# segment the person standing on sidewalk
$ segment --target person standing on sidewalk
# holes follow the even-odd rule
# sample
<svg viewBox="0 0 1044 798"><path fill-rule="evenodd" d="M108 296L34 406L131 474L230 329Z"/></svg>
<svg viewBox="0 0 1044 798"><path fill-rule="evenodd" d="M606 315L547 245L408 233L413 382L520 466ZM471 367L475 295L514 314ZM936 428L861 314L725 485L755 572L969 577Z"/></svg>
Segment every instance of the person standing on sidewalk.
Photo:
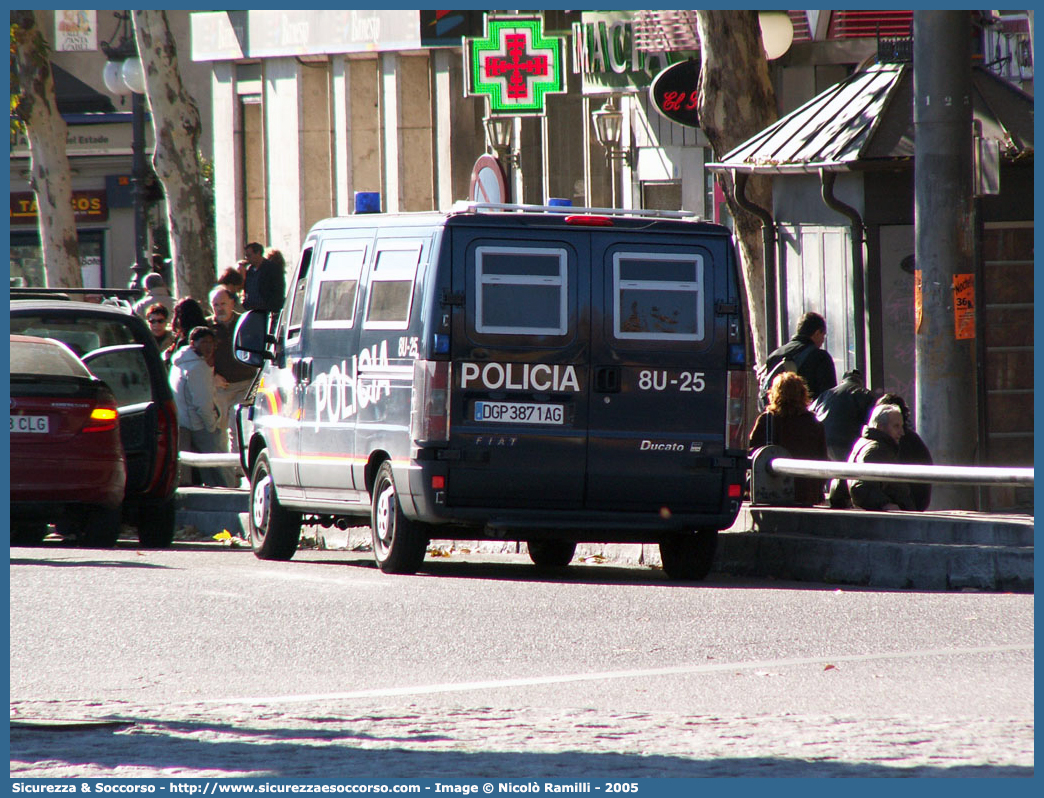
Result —
<svg viewBox="0 0 1044 798"><path fill-rule="evenodd" d="M234 296L223 286L217 285L211 291L209 297L213 315L210 322L215 334L214 373L215 399L220 415L220 427L225 430L225 451L239 452L233 408L244 399L257 373L257 368L241 362L235 358L233 348L234 331L240 315L234 311Z"/></svg>
<svg viewBox="0 0 1044 798"><path fill-rule="evenodd" d="M806 312L800 319L794 337L784 345L773 351L766 359L766 364L773 364L781 360L794 360L799 358L801 353L805 353L796 371L805 380L811 400L816 400L820 394L837 385L836 370L832 356L823 348L827 333L827 326L823 316L814 312Z"/></svg>
<svg viewBox="0 0 1044 798"><path fill-rule="evenodd" d="M172 357L169 380L175 400L179 424L179 451L201 453L221 452L222 429L219 424L219 413L214 398L214 381L212 367L215 345L214 332L206 324L192 329L188 336L188 345L176 351ZM202 482L207 486L228 487L223 468L198 468ZM182 467L182 485L190 481L187 477L189 469Z"/></svg>
<svg viewBox="0 0 1044 798"><path fill-rule="evenodd" d="M263 246L255 241L245 246L245 256L248 261L244 273L244 280L242 305L245 310L264 310L274 317L281 311L285 298L285 277L283 265L273 257L265 258Z"/></svg>

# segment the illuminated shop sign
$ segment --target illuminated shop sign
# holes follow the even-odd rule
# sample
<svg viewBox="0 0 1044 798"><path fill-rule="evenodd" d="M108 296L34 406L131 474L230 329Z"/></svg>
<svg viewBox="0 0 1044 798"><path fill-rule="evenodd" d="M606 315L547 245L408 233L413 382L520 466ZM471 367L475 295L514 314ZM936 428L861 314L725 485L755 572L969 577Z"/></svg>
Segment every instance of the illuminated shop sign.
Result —
<svg viewBox="0 0 1044 798"><path fill-rule="evenodd" d="M543 34L541 18L509 17L486 17L486 36L479 38L465 39L464 54L468 96L485 95L488 99L490 112L494 114L523 115L545 113L545 95L564 92L564 47L562 38Z"/></svg>
<svg viewBox="0 0 1044 798"><path fill-rule="evenodd" d="M72 205L76 223L108 220L108 208L106 190L72 190ZM38 212L36 195L32 192L11 192L10 197L10 223L17 224L36 223Z"/></svg>
<svg viewBox="0 0 1044 798"><path fill-rule="evenodd" d="M598 94L641 91L649 86L654 76L673 63L686 60L696 54L690 51L664 52L644 52L635 47L634 18L630 12L583 12L581 22L572 24L573 73L582 75L583 94Z"/></svg>

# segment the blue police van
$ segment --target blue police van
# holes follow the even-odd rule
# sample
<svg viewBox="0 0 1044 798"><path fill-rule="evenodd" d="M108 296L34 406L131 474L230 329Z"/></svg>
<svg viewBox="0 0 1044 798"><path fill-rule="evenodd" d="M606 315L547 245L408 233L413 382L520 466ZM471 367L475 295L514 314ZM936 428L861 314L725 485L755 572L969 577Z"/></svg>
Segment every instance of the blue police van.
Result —
<svg viewBox="0 0 1044 798"><path fill-rule="evenodd" d="M324 220L311 228L288 282L287 302L275 324L259 311L243 314L236 331L237 357L262 367L253 391L237 410L242 464L250 480L250 535L256 556L288 560L296 550L302 523L345 526L355 516L369 516L377 565L387 573L411 573L420 568L430 539L525 540L532 561L543 566L568 565L578 542L657 542L668 577L700 580L711 568L718 531L731 525L738 513L746 464L746 346L737 263L729 230L679 213L459 203L446 213L366 214Z"/></svg>

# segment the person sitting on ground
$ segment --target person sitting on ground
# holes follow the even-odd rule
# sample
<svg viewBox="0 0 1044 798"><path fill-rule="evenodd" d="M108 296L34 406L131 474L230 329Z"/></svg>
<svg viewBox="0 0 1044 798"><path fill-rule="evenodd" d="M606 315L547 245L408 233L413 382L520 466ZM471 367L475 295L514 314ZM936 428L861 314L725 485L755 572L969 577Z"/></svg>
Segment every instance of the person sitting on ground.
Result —
<svg viewBox="0 0 1044 798"><path fill-rule="evenodd" d="M928 465L932 464L933 460L928 448L922 439L910 424L910 412L905 402L901 396L895 393L885 393L877 400L877 404L893 404L900 408L903 418L903 434L899 442L898 462L906 464L921 464ZM930 505L932 485L928 483L908 483L915 507L919 511L926 511Z"/></svg>
<svg viewBox="0 0 1044 798"><path fill-rule="evenodd" d="M765 411L758 416L749 437L749 444L751 451L766 445L775 444L785 448L791 457L802 459L827 460L826 440L823 426L809 410L809 393L804 379L794 372L782 372L775 377L769 390L769 403ZM823 480L814 478L794 478L795 503L808 506L819 504L823 499Z"/></svg>
<svg viewBox="0 0 1044 798"><path fill-rule="evenodd" d="M867 421L870 409L874 403L873 394L864 385L861 372L856 368L845 373L840 384L821 393L813 403L810 409L824 426L829 459L841 462L846 461L854 443L860 437L862 429Z"/></svg>
<svg viewBox="0 0 1044 798"><path fill-rule="evenodd" d="M899 463L899 442L903 435L903 420L901 408L893 404L880 404L875 406L859 440L855 444L848 460L852 463L872 463L895 464ZM916 509L908 483L897 481L877 481L866 479L851 479L847 481L852 503L855 507L866 510L882 510L886 511L905 510L912 511Z"/></svg>

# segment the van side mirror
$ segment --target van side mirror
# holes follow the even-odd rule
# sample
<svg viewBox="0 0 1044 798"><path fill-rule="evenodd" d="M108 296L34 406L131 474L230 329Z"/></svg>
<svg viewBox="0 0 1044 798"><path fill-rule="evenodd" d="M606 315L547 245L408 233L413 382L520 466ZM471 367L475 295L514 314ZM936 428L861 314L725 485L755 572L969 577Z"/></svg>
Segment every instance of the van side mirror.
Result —
<svg viewBox="0 0 1044 798"><path fill-rule="evenodd" d="M263 366L265 360L275 360L275 355L271 348L275 345L276 340L268 331L269 320L267 311L246 311L239 319L234 330L233 348L234 356L241 362L257 367Z"/></svg>

